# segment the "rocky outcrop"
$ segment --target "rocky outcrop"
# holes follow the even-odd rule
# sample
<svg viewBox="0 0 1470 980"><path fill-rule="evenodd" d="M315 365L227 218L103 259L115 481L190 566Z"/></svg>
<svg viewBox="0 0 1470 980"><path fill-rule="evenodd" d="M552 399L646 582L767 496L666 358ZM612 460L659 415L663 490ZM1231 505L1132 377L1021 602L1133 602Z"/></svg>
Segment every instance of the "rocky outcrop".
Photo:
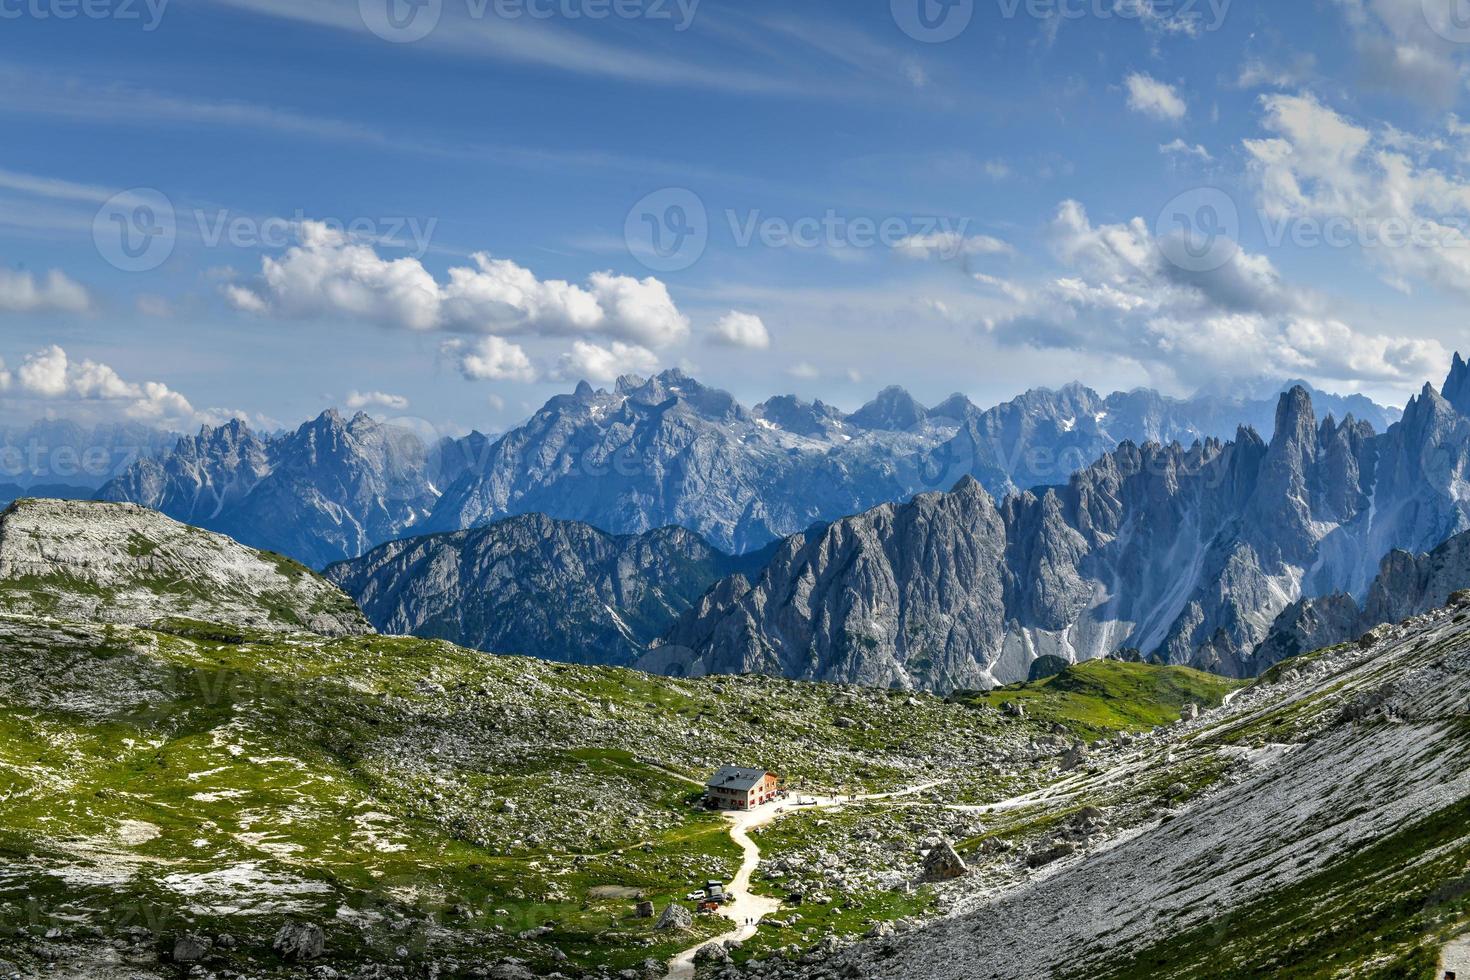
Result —
<svg viewBox="0 0 1470 980"><path fill-rule="evenodd" d="M167 618L181 617L234 626L279 631L306 631L328 636L363 634L372 630L352 601L329 582L287 558L250 549L228 538L179 523L147 509L127 504L27 499L16 502L0 515L0 610L62 619L141 625Z"/></svg>
<svg viewBox="0 0 1470 980"><path fill-rule="evenodd" d="M381 546L357 560L328 567L325 575L354 598L380 633L443 639L480 650L586 664L629 665L715 582L751 564L719 552L693 532L669 527L636 536L613 536L584 524L529 514L470 531L412 539Z"/></svg>

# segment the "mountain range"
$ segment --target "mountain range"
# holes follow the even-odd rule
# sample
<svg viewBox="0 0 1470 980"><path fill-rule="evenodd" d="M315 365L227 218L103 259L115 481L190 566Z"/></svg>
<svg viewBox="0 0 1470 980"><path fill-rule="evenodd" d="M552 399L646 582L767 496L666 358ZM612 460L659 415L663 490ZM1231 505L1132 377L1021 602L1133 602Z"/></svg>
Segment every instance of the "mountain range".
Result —
<svg viewBox="0 0 1470 980"><path fill-rule="evenodd" d="M427 520L441 497L437 487L455 480L487 443L479 433L455 440L424 439L411 429L380 423L361 413L349 419L329 410L292 433L260 436L239 420L180 439L168 455L140 460L99 490L100 500L137 503L189 524L226 534L250 546L280 552L315 568L359 554L378 544L411 533Z"/></svg>
<svg viewBox="0 0 1470 980"><path fill-rule="evenodd" d="M571 394L554 397L525 423L495 439L476 432L462 439L437 439L360 415L348 419L330 411L293 432L261 436L238 420L179 439L170 452L140 459L99 491L101 499L135 503L321 568L409 534L460 531L530 512L585 523L614 535L639 534L666 526L685 527L725 552L749 553L811 526L954 484L961 476L972 475L996 498L1062 480L1125 442L1187 443L1270 422L1276 398L1211 394L1179 401L1145 389L1103 397L1081 385L1036 390L984 411L960 394L927 408L901 388L889 388L853 414L785 395L750 408L676 370L647 379L626 377L607 392L583 383ZM1316 396L1332 409L1385 428L1397 415L1360 396Z"/></svg>
<svg viewBox="0 0 1470 980"><path fill-rule="evenodd" d="M1354 418L1317 420L1309 392L1298 386L1280 397L1270 443L1243 426L1229 444L1212 439L1190 446L1125 443L1060 486L1032 489L998 501L971 476L951 490L883 506L782 542L770 564L753 579L734 577L717 585L639 665L647 670L680 674L760 672L792 678L933 689L984 688L1027 678L1030 664L1044 655L1075 662L1132 650L1163 661L1232 674L1249 673L1254 649L1267 639L1278 617L1301 598L1366 594L1389 551L1426 552L1470 526L1470 501L1464 478L1470 466L1470 369L1458 356L1441 392L1427 385L1385 434Z"/></svg>

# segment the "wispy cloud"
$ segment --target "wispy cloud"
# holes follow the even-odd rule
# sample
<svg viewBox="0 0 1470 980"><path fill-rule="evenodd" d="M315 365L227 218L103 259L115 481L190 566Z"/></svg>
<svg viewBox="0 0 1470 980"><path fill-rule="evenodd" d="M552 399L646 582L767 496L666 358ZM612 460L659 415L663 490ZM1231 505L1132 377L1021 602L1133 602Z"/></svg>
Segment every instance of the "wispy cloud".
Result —
<svg viewBox="0 0 1470 980"><path fill-rule="evenodd" d="M763 73L702 64L664 53L647 53L646 49L594 40L551 23L490 17L475 18L452 13L446 4L444 22L416 45L462 55L662 86L687 85L742 93L793 92L790 82ZM364 23L356 0L213 0L219 4L261 15L286 19L359 35L376 44L386 43L373 36ZM670 32L671 37L684 38L687 34Z"/></svg>

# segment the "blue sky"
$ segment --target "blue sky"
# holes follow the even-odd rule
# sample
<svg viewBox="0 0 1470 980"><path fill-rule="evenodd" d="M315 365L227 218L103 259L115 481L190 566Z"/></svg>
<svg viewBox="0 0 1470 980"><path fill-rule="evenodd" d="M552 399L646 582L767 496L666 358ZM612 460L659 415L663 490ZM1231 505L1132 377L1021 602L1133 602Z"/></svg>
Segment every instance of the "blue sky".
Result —
<svg viewBox="0 0 1470 980"><path fill-rule="evenodd" d="M1463 122L1470 35L1453 16L1456 0L1177 0L895 0L891 3L617 0L143 0L0 0L0 127L0 395L8 414L124 416L185 428L238 412L261 424L293 424L331 405L426 419L447 429L505 427L575 380L679 366L750 401L786 390L852 407L894 382L933 402L956 390L988 404L1031 386L1079 379L1103 390L1149 383L1177 393L1277 375L1397 401L1446 370L1448 352L1464 346L1470 251L1459 234L1470 208L1470 123Z"/></svg>

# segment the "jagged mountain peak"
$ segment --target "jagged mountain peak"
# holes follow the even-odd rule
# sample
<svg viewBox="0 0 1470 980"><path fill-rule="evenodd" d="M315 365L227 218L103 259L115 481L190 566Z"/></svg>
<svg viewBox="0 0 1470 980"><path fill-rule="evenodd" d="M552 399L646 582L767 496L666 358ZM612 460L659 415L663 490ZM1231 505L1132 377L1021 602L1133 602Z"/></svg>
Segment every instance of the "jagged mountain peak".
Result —
<svg viewBox="0 0 1470 980"><path fill-rule="evenodd" d="M903 431L921 424L928 416L928 411L902 386L891 386L881 391L878 396L848 417L848 422L861 428L886 431Z"/></svg>
<svg viewBox="0 0 1470 980"><path fill-rule="evenodd" d="M1443 398L1463 415L1470 415L1470 367L1457 350L1454 355L1450 371L1441 390Z"/></svg>
<svg viewBox="0 0 1470 980"><path fill-rule="evenodd" d="M799 435L815 438L829 437L842 426L843 418L840 411L819 400L808 402L794 395L784 395L771 398L755 407L751 413L752 417L779 429Z"/></svg>
<svg viewBox="0 0 1470 980"><path fill-rule="evenodd" d="M949 398L929 409L928 414L931 418L961 421L966 420L980 414L981 410L965 395L961 393L954 393Z"/></svg>
<svg viewBox="0 0 1470 980"><path fill-rule="evenodd" d="M1277 410L1275 428L1270 445L1271 455L1297 472L1317 456L1319 445L1319 430L1310 393L1303 386L1295 386L1281 394Z"/></svg>

